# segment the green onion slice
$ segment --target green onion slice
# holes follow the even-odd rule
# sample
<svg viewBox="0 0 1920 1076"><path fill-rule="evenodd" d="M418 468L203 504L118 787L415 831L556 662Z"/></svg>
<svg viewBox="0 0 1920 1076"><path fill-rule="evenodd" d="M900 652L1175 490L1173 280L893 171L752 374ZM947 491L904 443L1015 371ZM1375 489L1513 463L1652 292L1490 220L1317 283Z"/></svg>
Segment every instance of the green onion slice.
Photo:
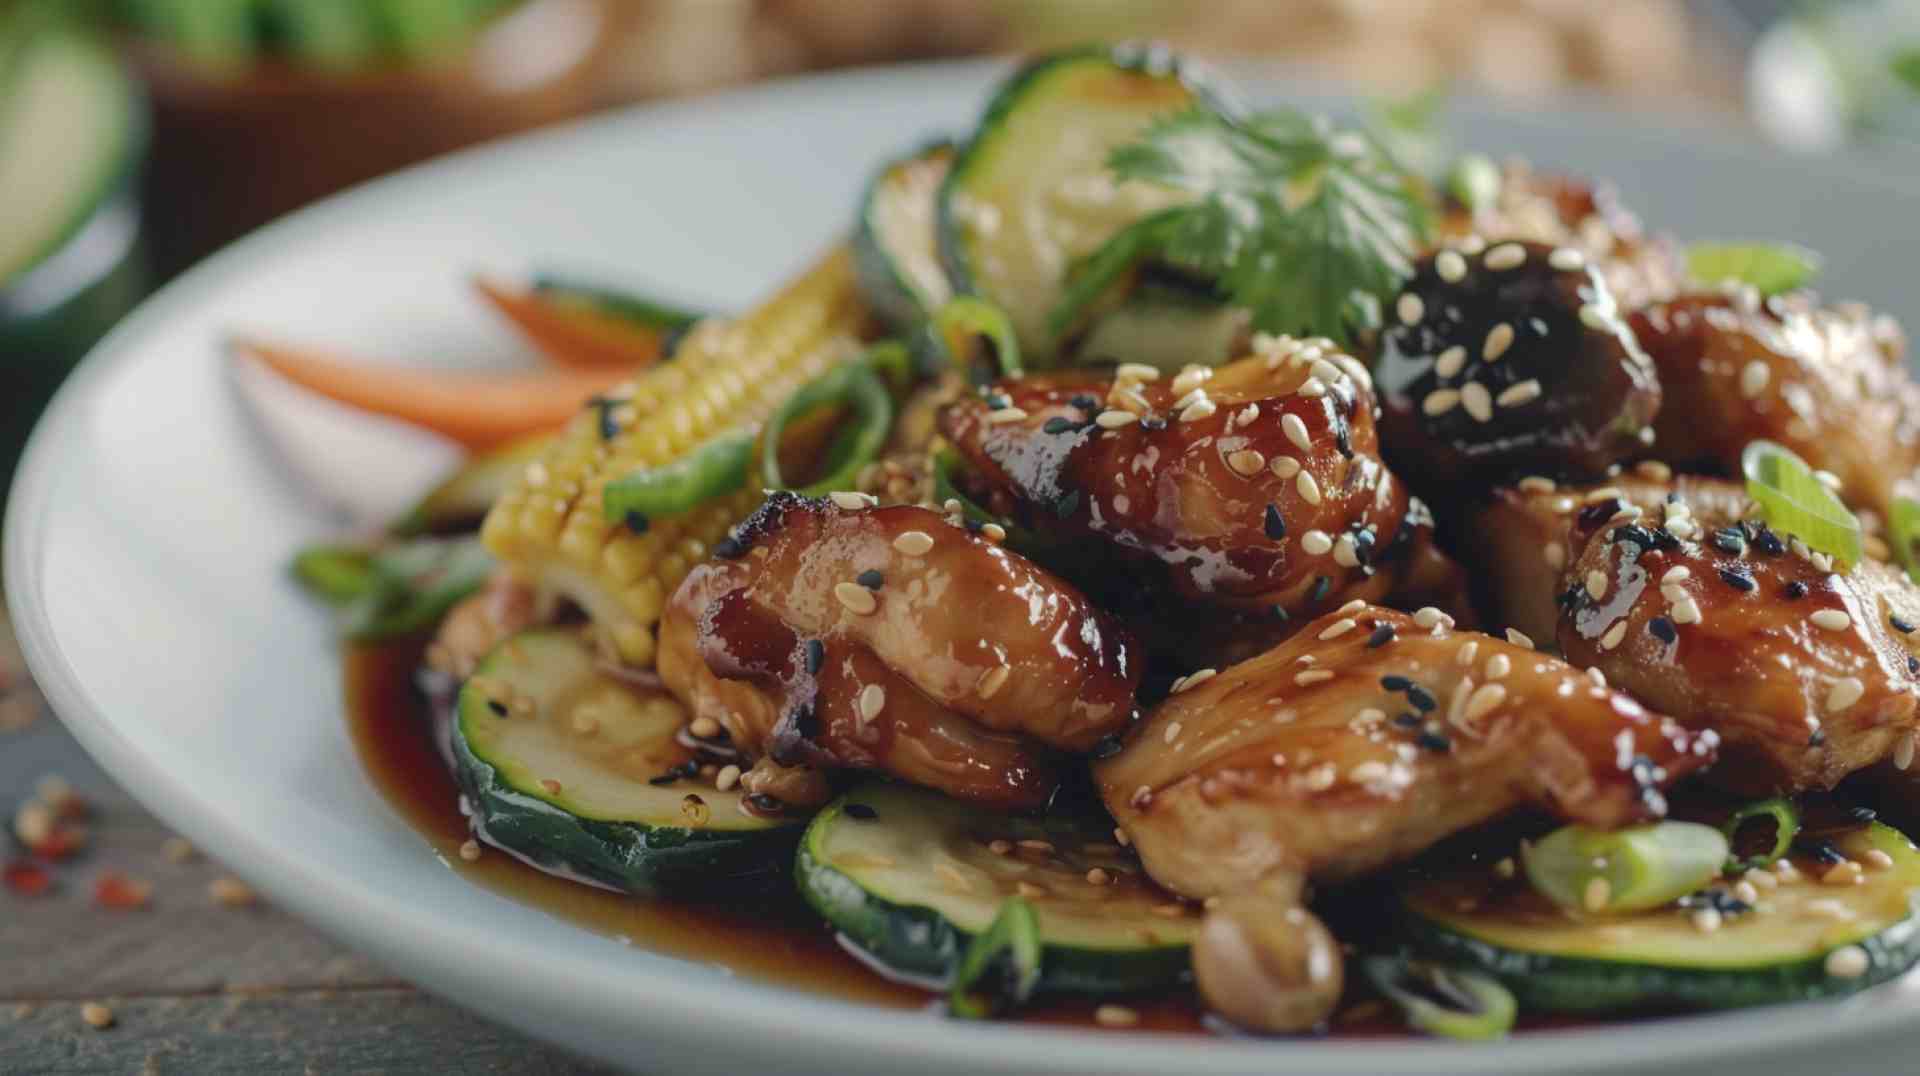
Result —
<svg viewBox="0 0 1920 1076"><path fill-rule="evenodd" d="M1010 897L1001 905L991 925L972 940L959 962L949 996L949 1010L954 1016L966 1019L988 1019L1026 1002L1033 996L1040 979L1042 950L1036 913L1028 902L1019 897Z"/></svg>
<svg viewBox="0 0 1920 1076"><path fill-rule="evenodd" d="M956 365L963 369L969 369L970 341L974 336L984 337L989 346L989 351L1001 377L1018 377L1024 372L1019 344L1011 323L1003 311L993 304L974 296L959 296L950 300L935 313L932 323L937 335Z"/></svg>
<svg viewBox="0 0 1920 1076"><path fill-rule="evenodd" d="M1920 502L1910 497L1899 496L1894 498L1889 515L1889 526L1894 554L1913 580L1920 583Z"/></svg>
<svg viewBox="0 0 1920 1076"><path fill-rule="evenodd" d="M1483 974L1395 956L1373 956L1361 961L1362 970L1375 987L1401 1010L1410 1026L1432 1035L1465 1040L1503 1039L1513 1027L1517 1011L1516 999L1499 981Z"/></svg>
<svg viewBox="0 0 1920 1076"><path fill-rule="evenodd" d="M1813 473L1811 468L1793 451L1772 441L1756 440L1747 445L1740 460L1749 496L1758 504L1769 526L1799 538L1811 548L1830 555L1847 567L1858 564L1863 555L1861 523Z"/></svg>
<svg viewBox="0 0 1920 1076"><path fill-rule="evenodd" d="M1801 827L1799 812L1790 800L1775 797L1748 804L1738 809L1722 824L1721 829L1731 847L1738 844L1741 830L1751 822L1771 820L1774 826L1774 836L1771 846L1765 853L1744 857L1729 855L1722 869L1728 874L1752 868L1767 868L1787 854Z"/></svg>
<svg viewBox="0 0 1920 1076"><path fill-rule="evenodd" d="M1640 911L1663 905L1697 890L1720 873L1729 856L1729 840L1719 829L1700 823L1667 821L1610 831L1567 825L1523 849L1522 858L1528 878L1536 890L1564 909L1594 914Z"/></svg>
<svg viewBox="0 0 1920 1076"><path fill-rule="evenodd" d="M372 552L366 549L346 546L320 545L301 550L294 558L292 570L297 581L311 594L331 604L343 604L361 596L373 587L377 578Z"/></svg>
<svg viewBox="0 0 1920 1076"><path fill-rule="evenodd" d="M1697 280L1710 285L1730 280L1750 285L1766 295L1780 294L1806 286L1820 271L1823 261L1817 253L1797 245L1782 243L1725 243L1710 242L1690 244L1685 251L1689 274Z"/></svg>
<svg viewBox="0 0 1920 1076"><path fill-rule="evenodd" d="M798 491L813 496L851 487L859 470L877 458L891 432L894 416L894 402L886 386L868 363L858 362L839 366L793 393L769 421L762 443L761 472L763 482L772 489L791 488L780 471L779 450L784 432L790 423L820 408L845 405L852 411L851 421L842 423L826 453L819 479ZM905 363L904 349L899 358Z"/></svg>
<svg viewBox="0 0 1920 1076"><path fill-rule="evenodd" d="M1447 176L1447 191L1470 212L1476 213L1484 209L1489 209L1499 200L1503 182L1500 169L1491 158L1483 154L1469 152L1458 159Z"/></svg>
<svg viewBox="0 0 1920 1076"><path fill-rule="evenodd" d="M712 438L689 454L662 466L639 469L608 485L603 494L603 510L609 522L637 524L636 529L642 529L652 517L680 515L709 500L743 488L755 436L744 429Z"/></svg>
<svg viewBox="0 0 1920 1076"><path fill-rule="evenodd" d="M494 570L495 563L475 535L449 539L429 538L405 541L374 552L371 559L372 577L366 589L342 609L341 622L344 637L356 642L379 642L431 630L456 604L477 592Z"/></svg>
<svg viewBox="0 0 1920 1076"><path fill-rule="evenodd" d="M996 515L974 501L957 486L955 473L965 468L966 464L957 451L951 448L943 448L934 455L932 472L933 490L933 504L943 506L951 502L957 502L964 517L982 523L994 523L1007 528L1011 525L1009 520Z"/></svg>

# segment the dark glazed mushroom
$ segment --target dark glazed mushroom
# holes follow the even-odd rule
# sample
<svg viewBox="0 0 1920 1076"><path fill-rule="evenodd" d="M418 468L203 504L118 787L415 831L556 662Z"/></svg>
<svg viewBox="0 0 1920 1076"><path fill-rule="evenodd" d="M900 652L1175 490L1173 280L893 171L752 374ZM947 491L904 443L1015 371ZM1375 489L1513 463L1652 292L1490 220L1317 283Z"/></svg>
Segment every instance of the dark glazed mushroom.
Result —
<svg viewBox="0 0 1920 1076"><path fill-rule="evenodd" d="M1653 370L1600 275L1577 249L1501 241L1475 253L1444 248L1423 261L1413 280L1390 309L1374 375L1383 407L1382 438L1390 464L1418 488L1428 490L1536 473L1560 476L1598 476L1610 465L1646 449L1661 393Z"/></svg>

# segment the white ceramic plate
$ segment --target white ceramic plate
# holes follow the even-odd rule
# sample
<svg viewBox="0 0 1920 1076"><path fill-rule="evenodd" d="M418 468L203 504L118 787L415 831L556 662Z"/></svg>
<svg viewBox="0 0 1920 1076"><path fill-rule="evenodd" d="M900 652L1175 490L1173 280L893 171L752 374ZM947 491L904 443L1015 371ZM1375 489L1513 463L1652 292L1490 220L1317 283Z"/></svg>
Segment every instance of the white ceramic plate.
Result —
<svg viewBox="0 0 1920 1076"><path fill-rule="evenodd" d="M710 967L639 953L468 884L438 860L363 778L344 728L336 654L325 619L286 582L287 555L331 524L243 408L216 345L224 333L251 328L383 354L506 362L510 343L463 291L467 272L565 265L694 301L735 308L772 287L848 226L853 196L872 162L933 132L965 129L997 64L877 70L802 81L608 118L456 157L335 199L243 241L164 290L104 342L58 399L34 440L7 517L5 570L15 623L42 687L84 745L155 812L288 907L438 993L580 1052L655 1071L871 1073L1486 1073L1612 1069L1735 1072L1841 1071L1920 1046L1920 1001L1890 989L1856 1001L1525 1037L1500 1045L1214 1040L963 1025L918 1013L884 1012L738 980ZM1791 159L1704 135L1657 131L1573 105L1531 119L1464 106L1456 117L1471 144L1613 176L1650 220L1688 234L1796 238L1829 252L1832 289L1909 315L1920 198L1912 187L1829 163ZM326 438L300 469L349 475L347 493L438 462L434 455Z"/></svg>

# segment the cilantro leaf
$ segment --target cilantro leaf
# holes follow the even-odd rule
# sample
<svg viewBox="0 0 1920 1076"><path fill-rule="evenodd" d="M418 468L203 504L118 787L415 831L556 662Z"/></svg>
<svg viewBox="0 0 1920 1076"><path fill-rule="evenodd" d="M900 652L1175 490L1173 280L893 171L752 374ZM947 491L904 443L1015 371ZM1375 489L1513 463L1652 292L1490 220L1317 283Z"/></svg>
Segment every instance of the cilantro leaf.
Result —
<svg viewBox="0 0 1920 1076"><path fill-rule="evenodd" d="M1158 258L1178 268L1217 279L1231 303L1249 309L1255 330L1350 339L1352 329L1371 323L1381 303L1411 275L1414 253L1427 228L1426 209L1404 172L1378 143L1356 132L1342 132L1290 109L1239 117L1201 106L1154 123L1137 142L1115 149L1108 164L1118 179L1148 182L1193 194L1194 201L1152 214L1122 230L1080 264L1051 320L1057 330L1070 324L1130 268L1146 258Z"/></svg>

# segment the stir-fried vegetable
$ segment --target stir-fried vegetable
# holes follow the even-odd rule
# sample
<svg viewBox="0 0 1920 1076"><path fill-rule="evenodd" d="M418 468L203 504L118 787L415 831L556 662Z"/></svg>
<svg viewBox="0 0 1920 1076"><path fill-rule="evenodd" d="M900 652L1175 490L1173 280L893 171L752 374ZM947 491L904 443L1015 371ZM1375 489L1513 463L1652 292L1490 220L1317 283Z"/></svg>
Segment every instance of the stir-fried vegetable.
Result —
<svg viewBox="0 0 1920 1076"><path fill-rule="evenodd" d="M1688 246L1686 253L1688 272L1697 280L1711 285L1730 280L1753 286L1765 295L1779 294L1806 286L1820 271L1822 260L1817 253L1797 245L1781 243L1696 243Z"/></svg>
<svg viewBox="0 0 1920 1076"><path fill-rule="evenodd" d="M620 369L631 374L666 357L684 325L676 323L648 323L614 313L553 289L518 290L481 278L475 281L475 289L520 331L548 359L560 365L583 369Z"/></svg>
<svg viewBox="0 0 1920 1076"><path fill-rule="evenodd" d="M761 478L769 489L797 488L810 496L854 487L857 472L877 458L889 435L895 414L893 398L875 369L891 370L897 378L911 378L906 351L900 344L889 342L870 351L867 359L835 368L791 395L769 421L761 444ZM842 407L850 411L850 421L841 423L815 481L795 488L783 477L780 458L783 436L790 423L820 409Z"/></svg>
<svg viewBox="0 0 1920 1076"><path fill-rule="evenodd" d="M743 488L755 438L751 431L741 430L718 435L688 454L661 466L639 469L607 485L603 495L603 511L609 523L623 523L637 533L645 531L653 518L682 515L703 503Z"/></svg>
<svg viewBox="0 0 1920 1076"><path fill-rule="evenodd" d="M1800 829L1800 814L1790 800L1776 797L1745 805L1733 813L1722 825L1721 830L1735 853L1727 858L1724 869L1728 874L1746 869L1769 867L1789 852ZM1770 822L1773 826L1773 837L1766 852L1741 858L1737 853L1742 831L1751 823Z"/></svg>
<svg viewBox="0 0 1920 1076"><path fill-rule="evenodd" d="M375 642L419 633L431 629L454 605L476 592L493 570L493 560L472 535L453 538L416 538L368 548L328 545L310 547L296 556L293 568L296 579L311 592L338 608L342 635L354 642Z"/></svg>
<svg viewBox="0 0 1920 1076"><path fill-rule="evenodd" d="M1539 892L1564 908L1594 914L1609 914L1642 910L1663 905L1695 890L1718 874L1728 857L1728 838L1713 827L1696 823L1668 821L1610 831L1594 830L1579 826L1565 826L1525 848L1522 856L1527 878Z"/></svg>
<svg viewBox="0 0 1920 1076"><path fill-rule="evenodd" d="M1770 527L1802 539L1810 549L1832 556L1845 567L1859 563L1863 554L1861 523L1797 454L1772 441L1755 440L1748 445L1740 457L1748 493L1762 511Z"/></svg>
<svg viewBox="0 0 1920 1076"><path fill-rule="evenodd" d="M1041 973L1041 949L1038 922L1031 905L1018 896L1006 899L989 928L974 938L962 956L948 997L951 1014L965 1019L986 1019L1029 1001L1039 984Z"/></svg>
<svg viewBox="0 0 1920 1076"><path fill-rule="evenodd" d="M1480 973L1396 956L1374 956L1361 961L1363 971L1376 988L1399 1008L1412 1028L1441 1037L1469 1040L1485 1040L1505 1037L1513 1027L1518 1007L1514 996L1499 981Z"/></svg>
<svg viewBox="0 0 1920 1076"><path fill-rule="evenodd" d="M973 296L960 296L946 302L934 315L933 328L954 364L964 369L970 369L971 341L976 337L984 340L988 346L987 354L998 374L987 376L1016 377L1024 372L1020 347L1012 325L1005 313L991 303Z"/></svg>
<svg viewBox="0 0 1920 1076"><path fill-rule="evenodd" d="M1893 554L1914 581L1920 582L1920 502L1912 498L1902 496L1894 498L1890 510L1888 523Z"/></svg>

